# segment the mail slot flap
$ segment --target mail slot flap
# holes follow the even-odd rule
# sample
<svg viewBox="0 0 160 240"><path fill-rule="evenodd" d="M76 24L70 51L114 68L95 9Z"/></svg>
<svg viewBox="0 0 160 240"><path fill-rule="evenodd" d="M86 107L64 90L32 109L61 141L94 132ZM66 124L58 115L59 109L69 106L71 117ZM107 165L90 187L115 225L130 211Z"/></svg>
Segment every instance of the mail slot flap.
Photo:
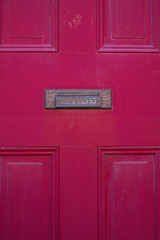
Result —
<svg viewBox="0 0 160 240"><path fill-rule="evenodd" d="M105 90L93 89L89 90L87 89L83 90L75 89L48 89L50 90L45 90L45 108L47 109L62 108L96 108L100 109L102 108L111 109L112 107L112 94L111 90Z"/></svg>

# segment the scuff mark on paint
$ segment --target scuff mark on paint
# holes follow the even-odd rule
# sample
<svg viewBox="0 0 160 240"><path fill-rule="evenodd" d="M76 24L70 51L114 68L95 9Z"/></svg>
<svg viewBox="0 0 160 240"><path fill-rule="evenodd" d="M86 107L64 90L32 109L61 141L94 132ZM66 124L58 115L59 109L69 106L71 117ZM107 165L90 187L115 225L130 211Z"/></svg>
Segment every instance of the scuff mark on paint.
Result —
<svg viewBox="0 0 160 240"><path fill-rule="evenodd" d="M66 11L65 15L64 16L64 20L63 25L64 27L67 26L70 28L77 29L79 25L80 27L82 20L82 16L79 14L74 14L69 11Z"/></svg>

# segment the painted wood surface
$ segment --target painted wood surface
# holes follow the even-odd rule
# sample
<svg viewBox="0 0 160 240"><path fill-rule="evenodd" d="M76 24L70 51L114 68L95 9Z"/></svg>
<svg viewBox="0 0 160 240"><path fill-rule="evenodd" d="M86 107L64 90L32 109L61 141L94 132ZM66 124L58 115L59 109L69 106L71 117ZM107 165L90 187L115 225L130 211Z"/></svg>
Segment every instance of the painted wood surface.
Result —
<svg viewBox="0 0 160 240"><path fill-rule="evenodd" d="M23 0L0 0L0 162L0 232L0 240L28 240L32 239L53 240L118 240L139 239L143 240L160 239L159 229L160 223L159 148L160 142L160 108L159 104L160 80L159 33L159 0L126 1L108 0L83 0L79 1L69 0ZM112 109L44 109L44 89L112 89ZM100 176L105 176L104 181ZM100 165L105 162L105 166Z"/></svg>

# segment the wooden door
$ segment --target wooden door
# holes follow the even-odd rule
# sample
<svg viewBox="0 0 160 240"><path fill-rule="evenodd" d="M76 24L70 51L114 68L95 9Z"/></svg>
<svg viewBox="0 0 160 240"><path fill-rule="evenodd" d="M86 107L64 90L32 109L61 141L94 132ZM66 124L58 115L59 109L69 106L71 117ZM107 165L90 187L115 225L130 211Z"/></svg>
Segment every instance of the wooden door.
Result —
<svg viewBox="0 0 160 240"><path fill-rule="evenodd" d="M159 104L160 78L160 45L159 0L95 0L82 1L66 0L0 0L0 159L0 240L27 240L32 239L50 240L99 240L160 240L159 226L160 220L160 193L159 189L160 171L159 153L160 147L160 108ZM112 89L112 109L44 109L45 89Z"/></svg>

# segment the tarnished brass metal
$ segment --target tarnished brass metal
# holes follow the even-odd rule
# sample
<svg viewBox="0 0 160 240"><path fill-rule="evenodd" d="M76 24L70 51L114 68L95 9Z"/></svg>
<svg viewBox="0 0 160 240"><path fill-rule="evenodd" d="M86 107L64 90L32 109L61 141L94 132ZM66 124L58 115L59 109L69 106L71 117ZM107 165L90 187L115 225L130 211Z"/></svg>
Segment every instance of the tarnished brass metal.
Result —
<svg viewBox="0 0 160 240"><path fill-rule="evenodd" d="M97 108L101 109L102 108L107 109L111 109L112 107L112 101L111 90L97 90L99 89L92 90L88 90L68 89L58 89L54 90L50 89L51 90L45 90L45 107L46 109L63 108Z"/></svg>

